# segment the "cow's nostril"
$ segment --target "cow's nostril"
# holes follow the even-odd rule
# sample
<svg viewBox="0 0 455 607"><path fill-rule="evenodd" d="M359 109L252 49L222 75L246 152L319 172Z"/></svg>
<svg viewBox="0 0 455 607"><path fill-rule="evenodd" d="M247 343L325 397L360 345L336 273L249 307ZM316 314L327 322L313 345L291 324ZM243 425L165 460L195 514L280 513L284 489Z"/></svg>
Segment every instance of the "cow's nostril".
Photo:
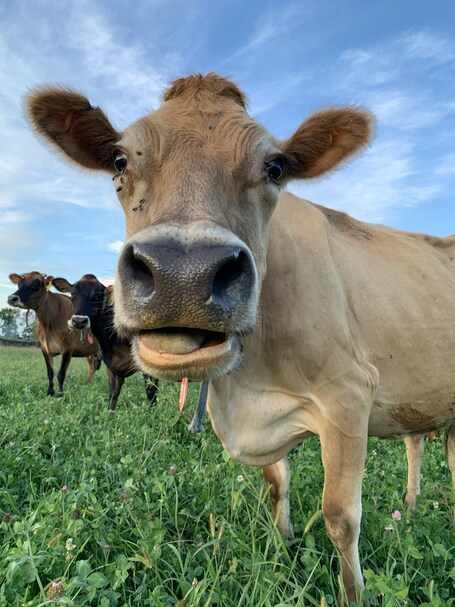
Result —
<svg viewBox="0 0 455 607"><path fill-rule="evenodd" d="M224 262L215 274L212 285L212 300L221 299L233 288L238 288L242 281L242 277L248 272L249 262L248 256L241 250L236 253L231 255L224 260Z"/></svg>
<svg viewBox="0 0 455 607"><path fill-rule="evenodd" d="M130 275L133 280L136 287L139 298L148 299L153 295L155 288L155 281L152 270L147 263L148 260L141 252L137 251L136 252L132 246L126 254L125 258L126 266Z"/></svg>

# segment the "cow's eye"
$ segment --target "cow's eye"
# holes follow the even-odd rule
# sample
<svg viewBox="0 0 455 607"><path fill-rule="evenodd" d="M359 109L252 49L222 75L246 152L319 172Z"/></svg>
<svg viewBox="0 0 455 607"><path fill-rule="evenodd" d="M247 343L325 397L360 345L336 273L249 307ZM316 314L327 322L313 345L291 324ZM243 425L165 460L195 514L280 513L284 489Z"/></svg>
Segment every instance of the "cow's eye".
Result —
<svg viewBox="0 0 455 607"><path fill-rule="evenodd" d="M124 170L126 168L127 162L127 157L125 153L121 152L117 152L114 157L114 166L116 170L120 172Z"/></svg>
<svg viewBox="0 0 455 607"><path fill-rule="evenodd" d="M277 182L282 176L283 172L283 168L282 161L278 158L273 160L265 162L265 169L266 175L271 181Z"/></svg>

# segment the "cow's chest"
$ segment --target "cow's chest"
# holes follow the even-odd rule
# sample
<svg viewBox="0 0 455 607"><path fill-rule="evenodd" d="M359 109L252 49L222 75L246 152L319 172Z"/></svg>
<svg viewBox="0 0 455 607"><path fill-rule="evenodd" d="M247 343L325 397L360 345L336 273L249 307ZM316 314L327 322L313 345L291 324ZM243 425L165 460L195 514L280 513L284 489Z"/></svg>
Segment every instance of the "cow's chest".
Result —
<svg viewBox="0 0 455 607"><path fill-rule="evenodd" d="M275 392L276 391L254 389L236 386L228 387L221 381L212 383L209 394L208 408L214 430L226 450L233 459L249 465L264 466L278 461L305 438L316 432L317 409L310 398Z"/></svg>
<svg viewBox="0 0 455 607"><path fill-rule="evenodd" d="M46 348L48 352L51 356L56 356L62 353L62 340L57 337L54 333L48 332L46 336L46 340L45 342Z"/></svg>

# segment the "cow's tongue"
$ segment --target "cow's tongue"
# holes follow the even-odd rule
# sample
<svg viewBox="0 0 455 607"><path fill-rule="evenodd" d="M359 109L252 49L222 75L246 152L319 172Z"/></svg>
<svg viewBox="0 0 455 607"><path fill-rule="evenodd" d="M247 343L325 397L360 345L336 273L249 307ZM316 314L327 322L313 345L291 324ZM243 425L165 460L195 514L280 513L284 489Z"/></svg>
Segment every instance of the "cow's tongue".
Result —
<svg viewBox="0 0 455 607"><path fill-rule="evenodd" d="M169 329L161 331L162 330L145 331L140 334L140 340L143 346L157 352L180 355L189 354L199 349L202 345L206 337L206 331L194 329L178 330L180 329Z"/></svg>
<svg viewBox="0 0 455 607"><path fill-rule="evenodd" d="M88 331L87 335L87 339L90 344L93 344L94 342L93 336L91 332L92 331Z"/></svg>

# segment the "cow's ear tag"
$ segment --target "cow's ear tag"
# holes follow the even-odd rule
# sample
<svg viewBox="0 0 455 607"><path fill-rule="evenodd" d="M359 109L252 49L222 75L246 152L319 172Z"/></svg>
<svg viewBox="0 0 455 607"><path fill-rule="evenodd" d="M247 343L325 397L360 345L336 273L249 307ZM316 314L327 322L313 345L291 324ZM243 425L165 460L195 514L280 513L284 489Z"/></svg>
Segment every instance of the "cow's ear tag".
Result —
<svg viewBox="0 0 455 607"><path fill-rule="evenodd" d="M179 401L179 408L180 412L182 411L185 405L187 396L188 388L188 378L183 378L181 383L181 387Z"/></svg>
<svg viewBox="0 0 455 607"><path fill-rule="evenodd" d="M50 290L52 286L53 278L52 276L47 276L45 279L45 285L46 291L48 291Z"/></svg>

